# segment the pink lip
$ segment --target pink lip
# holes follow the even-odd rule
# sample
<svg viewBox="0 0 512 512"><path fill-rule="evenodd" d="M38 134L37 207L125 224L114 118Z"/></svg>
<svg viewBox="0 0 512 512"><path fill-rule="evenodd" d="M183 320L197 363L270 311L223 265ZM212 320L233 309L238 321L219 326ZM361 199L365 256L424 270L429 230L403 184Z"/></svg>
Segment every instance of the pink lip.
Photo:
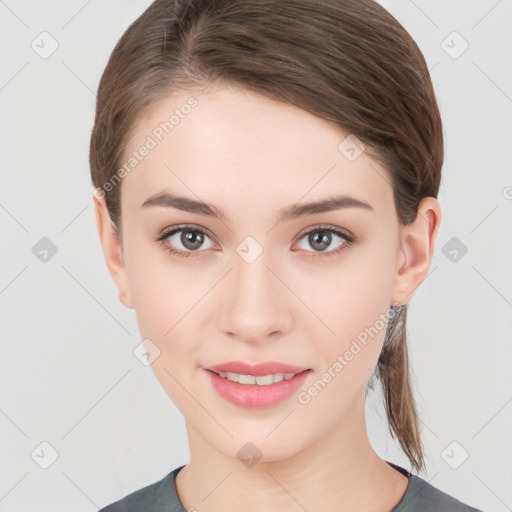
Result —
<svg viewBox="0 0 512 512"><path fill-rule="evenodd" d="M229 402L238 406L253 409L257 409L271 407L286 399L301 387L312 369L301 371L298 367L299 373L290 379L284 380L268 385L250 385L237 383L222 377L210 369L205 369L205 372L208 376L213 387L219 395ZM266 375L274 373L295 373L298 368L282 364L278 366L281 369L293 370L288 372L276 371L262 371L260 366L256 366L256 376L261 375ZM234 366L226 365L221 366L240 369L234 373L250 374L254 375L254 366L251 371L239 370L247 367Z"/></svg>
<svg viewBox="0 0 512 512"><path fill-rule="evenodd" d="M272 361L253 365L242 361L233 361L219 364L205 368L216 373L225 372L230 372L247 375L260 376L278 373L300 373L308 369L305 368Z"/></svg>

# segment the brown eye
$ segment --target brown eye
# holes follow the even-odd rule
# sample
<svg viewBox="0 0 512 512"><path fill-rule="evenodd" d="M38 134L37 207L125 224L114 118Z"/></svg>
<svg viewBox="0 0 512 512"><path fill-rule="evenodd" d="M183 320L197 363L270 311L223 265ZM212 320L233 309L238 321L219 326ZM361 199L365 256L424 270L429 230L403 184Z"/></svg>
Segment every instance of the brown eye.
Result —
<svg viewBox="0 0 512 512"><path fill-rule="evenodd" d="M342 251L347 246L351 245L355 240L345 232L331 227L319 227L305 233L301 236L301 240L306 239L306 245L315 250L307 252L312 252L311 257L336 255ZM327 250L337 239L342 241L331 250ZM302 249L308 250L308 247L302 247Z"/></svg>
<svg viewBox="0 0 512 512"><path fill-rule="evenodd" d="M199 248L204 242L204 234L197 231L189 230L182 230L181 235L179 239L183 246L190 250L194 250Z"/></svg>
<svg viewBox="0 0 512 512"><path fill-rule="evenodd" d="M331 233L323 232L315 232L308 235L308 243L315 249L323 251L328 248L331 243L333 238Z"/></svg>
<svg viewBox="0 0 512 512"><path fill-rule="evenodd" d="M203 252L198 249L204 248L205 240L210 238L206 232L199 228L188 226L180 226L164 232L157 238L157 241L161 243L168 252L183 257L188 257L196 252Z"/></svg>

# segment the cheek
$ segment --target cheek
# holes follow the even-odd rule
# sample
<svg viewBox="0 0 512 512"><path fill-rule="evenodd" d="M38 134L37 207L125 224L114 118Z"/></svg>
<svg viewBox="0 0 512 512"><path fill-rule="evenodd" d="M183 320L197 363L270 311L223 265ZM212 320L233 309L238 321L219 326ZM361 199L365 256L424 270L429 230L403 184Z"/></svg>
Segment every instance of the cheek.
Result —
<svg viewBox="0 0 512 512"><path fill-rule="evenodd" d="M376 251L369 246L363 249L347 252L336 265L312 272L303 272L300 278L296 280L296 288L301 290L297 293L320 319L318 333L325 339L329 331L341 341L353 338L361 331L375 323L381 314L385 314L388 308L392 290L394 261L391 252ZM309 315L312 319L315 315Z"/></svg>
<svg viewBox="0 0 512 512"><path fill-rule="evenodd" d="M359 251L354 251L343 260L338 269L330 269L331 278L311 280L302 290L304 300L319 317L320 321L309 315L318 326L315 329L316 349L321 356L324 367L321 372L330 369L330 375L335 374L333 380L344 386L360 385L369 378L377 363L385 337L388 320L390 295L393 281L393 256L391 252L378 251L375 247Z"/></svg>
<svg viewBox="0 0 512 512"><path fill-rule="evenodd" d="M151 343L145 342L149 348L157 351L158 355L151 363L151 368L160 384L172 402L186 417L195 413L194 404L181 385L191 381L197 372L199 348L196 341L202 338L196 331L198 326L196 315L198 303L207 290L200 285L193 275L170 265L157 264L158 258L154 258L154 264L141 266L131 275L131 286L139 331L142 339L150 339Z"/></svg>
<svg viewBox="0 0 512 512"><path fill-rule="evenodd" d="M301 404L308 404L314 402L319 415L324 411L335 421L349 408L352 401L364 387L374 371L382 349L388 323L388 308L385 301L374 294L361 294L340 305L337 318L333 316L330 325L335 334L326 334L317 338L316 351L321 356L315 377L310 386L298 397Z"/></svg>
<svg viewBox="0 0 512 512"><path fill-rule="evenodd" d="M139 327L142 335L150 337L150 333L163 340L171 336L172 330L168 335L164 336L186 313L198 299L197 281L187 268L187 264L177 261L155 242L134 239L127 250L126 266L130 290L139 321Z"/></svg>
<svg viewBox="0 0 512 512"><path fill-rule="evenodd" d="M197 348L194 340L200 339L194 332L197 327L196 317L201 297L207 293L208 288L195 278L194 274L186 269L186 265L174 264L167 259L168 255L162 250L146 250L134 248L131 254L130 264L127 268L129 281L141 339L150 339L160 350L159 356L151 365L157 377L173 381L165 369L177 377L193 370L196 366Z"/></svg>

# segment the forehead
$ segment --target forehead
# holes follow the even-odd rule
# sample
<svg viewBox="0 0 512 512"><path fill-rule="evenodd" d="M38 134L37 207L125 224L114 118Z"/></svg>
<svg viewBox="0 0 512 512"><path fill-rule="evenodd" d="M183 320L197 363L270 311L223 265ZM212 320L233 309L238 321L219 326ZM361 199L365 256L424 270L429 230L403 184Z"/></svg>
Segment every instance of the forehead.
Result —
<svg viewBox="0 0 512 512"><path fill-rule="evenodd" d="M277 102L256 94L229 86L224 86L201 92L173 94L153 105L135 127L122 163L131 158L134 165L123 179L122 196L129 206L140 206L146 198L164 189L219 205L237 203L246 207L263 202L276 208L303 200L311 201L337 193L352 195L371 204L376 209L389 207L392 193L388 171L367 155L358 144L358 139L312 114L289 104Z"/></svg>

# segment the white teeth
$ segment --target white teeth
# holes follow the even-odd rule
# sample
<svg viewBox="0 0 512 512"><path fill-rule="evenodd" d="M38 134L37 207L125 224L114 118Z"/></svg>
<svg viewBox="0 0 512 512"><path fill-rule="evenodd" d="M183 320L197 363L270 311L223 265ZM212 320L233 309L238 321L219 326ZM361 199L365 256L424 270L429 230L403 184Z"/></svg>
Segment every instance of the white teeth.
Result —
<svg viewBox="0 0 512 512"><path fill-rule="evenodd" d="M229 380L235 382L242 384L252 385L256 384L261 385L270 385L276 382L279 382L283 380L287 380L297 375L293 373L278 373L269 375L261 376L256 376L233 373L234 372L220 372L219 374L220 376Z"/></svg>

